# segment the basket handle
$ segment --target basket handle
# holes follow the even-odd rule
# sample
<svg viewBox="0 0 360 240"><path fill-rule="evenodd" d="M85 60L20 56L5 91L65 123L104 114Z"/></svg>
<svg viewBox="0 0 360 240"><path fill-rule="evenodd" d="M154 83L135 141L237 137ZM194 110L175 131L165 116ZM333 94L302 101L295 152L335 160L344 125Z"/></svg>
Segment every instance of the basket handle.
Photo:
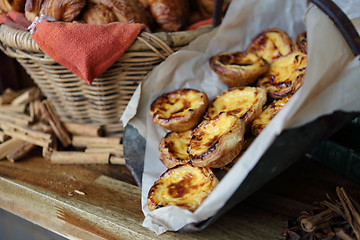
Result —
<svg viewBox="0 0 360 240"><path fill-rule="evenodd" d="M346 41L350 47L354 55L357 56L360 54L360 37L356 29L352 23L346 15L333 1L329 0L311 0L312 4L313 3L329 16L329 17L335 24L342 34Z"/></svg>
<svg viewBox="0 0 360 240"><path fill-rule="evenodd" d="M213 26L214 28L221 24L222 18L222 9L224 2L224 0L215 0L214 4L213 13L212 20L213 18Z"/></svg>

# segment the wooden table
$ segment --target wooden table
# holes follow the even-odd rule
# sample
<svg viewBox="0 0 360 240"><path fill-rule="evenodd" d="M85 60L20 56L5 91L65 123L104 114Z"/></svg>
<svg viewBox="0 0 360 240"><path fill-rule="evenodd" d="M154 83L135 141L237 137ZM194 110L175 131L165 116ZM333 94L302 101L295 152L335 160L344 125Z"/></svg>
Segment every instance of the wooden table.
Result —
<svg viewBox="0 0 360 240"><path fill-rule="evenodd" d="M5 160L0 162L0 207L21 217L70 239L217 239L284 239L282 233L288 218L297 218L301 211L310 209L315 201L325 200L325 193L335 193L336 186L343 186L355 199L359 199L360 195L359 185L341 176L318 163L306 157L300 160L233 209L203 231L190 233L180 233L168 232L159 236L141 226L143 219L140 201L140 191L127 168L119 165L52 165L36 152L33 155L19 162L12 163Z"/></svg>

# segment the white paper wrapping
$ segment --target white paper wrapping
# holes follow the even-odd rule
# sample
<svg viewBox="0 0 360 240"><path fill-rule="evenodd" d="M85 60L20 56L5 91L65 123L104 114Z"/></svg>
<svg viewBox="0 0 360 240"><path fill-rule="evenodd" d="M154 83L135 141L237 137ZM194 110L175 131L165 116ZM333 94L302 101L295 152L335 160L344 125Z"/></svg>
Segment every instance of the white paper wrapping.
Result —
<svg viewBox="0 0 360 240"><path fill-rule="evenodd" d="M144 160L144 171L142 181L142 207L145 218L143 226L159 234L169 230L176 231L188 224L203 221L214 215L226 202L230 198L278 135L284 129L302 125L322 115L330 113L336 110L355 111L360 111L360 61L359 57L354 57L342 36L336 27L322 11L313 6L307 8L306 1L292 0L233 0L221 25L209 33L202 35L186 47L170 56L165 61L155 68L145 81L141 84L130 101L121 119L124 125L130 122L146 140L146 148ZM163 93L186 87L205 91L210 99L228 88L209 67L208 61L211 56L224 51L243 51L254 36L263 30L272 27L281 28L294 38L303 31L307 30L309 52L307 71L303 86L299 90L256 139L237 163L226 175L210 195L194 213L178 207L164 207L149 213L146 201L148 191L152 185L166 169L159 159L158 144L167 131L153 123L149 114L149 107L152 101ZM359 0L337 0L338 5L345 6L344 11L352 18L360 18L360 11L355 10L360 8ZM276 162L274 168L269 171L276 171Z"/></svg>

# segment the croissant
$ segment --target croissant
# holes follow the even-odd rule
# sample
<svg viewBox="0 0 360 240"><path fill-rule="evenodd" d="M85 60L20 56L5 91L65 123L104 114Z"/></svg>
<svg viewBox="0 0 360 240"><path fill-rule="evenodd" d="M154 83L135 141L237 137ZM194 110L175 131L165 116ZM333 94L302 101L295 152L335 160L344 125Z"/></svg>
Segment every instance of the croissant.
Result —
<svg viewBox="0 0 360 240"><path fill-rule="evenodd" d="M86 0L26 0L25 9L25 14L26 18L30 21L34 20L36 16L40 16L42 14L52 17L57 20L60 21L70 22L76 19L86 5Z"/></svg>
<svg viewBox="0 0 360 240"><path fill-rule="evenodd" d="M188 15L190 11L189 6L189 2L182 0L148 0L149 6L150 6L150 10L157 23L164 31L171 32L181 30L187 23Z"/></svg>
<svg viewBox="0 0 360 240"><path fill-rule="evenodd" d="M102 4L109 8L113 11L116 16L118 21L120 22L127 23L141 23L145 24L148 28L151 28L152 24L150 11L144 7L140 1L138 0L130 0L132 1L124 0L90 0L90 2L92 2L96 4Z"/></svg>
<svg viewBox="0 0 360 240"><path fill-rule="evenodd" d="M25 0L0 0L0 11L5 13L11 10L21 12L25 11L24 10Z"/></svg>
<svg viewBox="0 0 360 240"><path fill-rule="evenodd" d="M85 11L83 13L83 19L85 23L90 24L95 24L99 25L117 21L116 15L114 14L112 10L105 6L101 4L97 4L89 3L86 7Z"/></svg>

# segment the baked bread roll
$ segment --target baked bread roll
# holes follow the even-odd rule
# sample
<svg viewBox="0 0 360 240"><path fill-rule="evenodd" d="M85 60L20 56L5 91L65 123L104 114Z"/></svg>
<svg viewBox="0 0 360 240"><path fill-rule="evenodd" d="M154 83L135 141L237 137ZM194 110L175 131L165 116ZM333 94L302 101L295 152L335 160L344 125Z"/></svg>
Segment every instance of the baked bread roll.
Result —
<svg viewBox="0 0 360 240"><path fill-rule="evenodd" d="M298 49L295 41L283 30L274 28L269 29L265 30L254 37L248 46L247 51L252 52L263 58L270 63L274 60L282 56L285 56L289 54Z"/></svg>
<svg viewBox="0 0 360 240"><path fill-rule="evenodd" d="M299 48L303 53L307 54L307 32L305 31L301 33L297 36L296 42Z"/></svg>
<svg viewBox="0 0 360 240"><path fill-rule="evenodd" d="M149 210L152 211L158 208L168 206L178 206L187 209L191 211L195 211L216 186L219 181L210 168L195 167L189 163L188 164L180 165L170 169L163 173L159 179L153 185L150 189L147 198L147 202Z"/></svg>
<svg viewBox="0 0 360 240"><path fill-rule="evenodd" d="M171 168L179 165L188 163L191 160L187 152L187 147L190 142L192 130L189 130L184 132L169 132L161 139L159 147L160 155L160 159L167 168Z"/></svg>
<svg viewBox="0 0 360 240"><path fill-rule="evenodd" d="M0 0L0 11L3 11L1 12L6 13L10 11L11 10L19 12L23 12L24 10L25 0Z"/></svg>
<svg viewBox="0 0 360 240"><path fill-rule="evenodd" d="M207 117L213 118L221 112L227 112L235 115L241 119L243 119L247 127L262 111L265 104L267 100L267 96L266 91L260 88L247 86L245 87L231 88L216 96L212 102L209 106L207 113Z"/></svg>
<svg viewBox="0 0 360 240"><path fill-rule="evenodd" d="M182 29L186 26L190 11L189 6L189 2L182 0L148 0L149 7L153 17L157 23L162 29L163 31L170 32L178 31Z"/></svg>
<svg viewBox="0 0 360 240"><path fill-rule="evenodd" d="M220 168L230 163L240 152L243 146L244 140L244 136L246 129L244 121L232 114L224 112L222 112L211 119L205 119L194 129L188 148L188 152L190 157L191 163L195 166L203 167Z"/></svg>
<svg viewBox="0 0 360 240"><path fill-rule="evenodd" d="M222 52L210 58L209 63L210 63L210 67L219 77L222 82L231 87L237 87L242 86L249 85L255 82L258 77L263 74L269 69L269 65L267 61L253 53L249 52L234 52L230 53Z"/></svg>
<svg viewBox="0 0 360 240"><path fill-rule="evenodd" d="M84 8L86 4L86 0L66 0L62 1L54 0L26 0L25 9L25 14L26 18L30 21L34 21L35 17L43 14L51 17L59 21L70 22L75 20Z"/></svg>
<svg viewBox="0 0 360 240"><path fill-rule="evenodd" d="M98 25L105 24L117 21L117 17L116 16L111 9L101 4L98 4L88 3L83 13L82 18L86 24L94 24Z"/></svg>
<svg viewBox="0 0 360 240"><path fill-rule="evenodd" d="M150 107L150 113L152 117L153 122L161 126L166 129L173 131L180 132L186 131L195 127L201 120L205 112L208 105L208 98L206 93L193 89L184 88L171 92L164 94L153 101Z"/></svg>
<svg viewBox="0 0 360 240"><path fill-rule="evenodd" d="M269 123L273 118L285 105L292 96L293 95L289 95L285 97L280 99L275 100L265 108L263 112L256 118L254 120L251 125L251 131L254 136L258 136L261 132Z"/></svg>
<svg viewBox="0 0 360 240"><path fill-rule="evenodd" d="M116 16L118 21L120 22L127 23L141 23L145 24L150 30L152 27L152 20L151 15L149 10L144 7L142 3L138 0L130 0L132 1L124 0L90 0L90 2L97 4L102 4L104 5L113 11Z"/></svg>
<svg viewBox="0 0 360 240"><path fill-rule="evenodd" d="M270 68L268 72L263 77L259 79L257 83L258 87L264 88L267 92L270 97L276 99L282 98L290 94L294 93L301 87L306 70L307 64L307 55L298 50L286 56L279 58L275 60L270 64Z"/></svg>

